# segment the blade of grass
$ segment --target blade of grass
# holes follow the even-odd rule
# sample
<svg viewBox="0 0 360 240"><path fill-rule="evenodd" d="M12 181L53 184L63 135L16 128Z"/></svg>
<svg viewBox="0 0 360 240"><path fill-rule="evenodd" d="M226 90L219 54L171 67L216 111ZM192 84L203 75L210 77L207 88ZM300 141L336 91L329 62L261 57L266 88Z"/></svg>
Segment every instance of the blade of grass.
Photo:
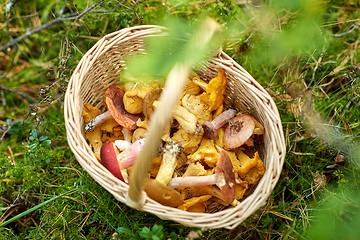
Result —
<svg viewBox="0 0 360 240"><path fill-rule="evenodd" d="M79 188L75 188L52 198L34 207L29 209L18 215L0 224L0 228L5 226L10 223L32 212L40 208L48 203L49 203L57 199L58 198L75 191L76 190L80 189Z"/></svg>

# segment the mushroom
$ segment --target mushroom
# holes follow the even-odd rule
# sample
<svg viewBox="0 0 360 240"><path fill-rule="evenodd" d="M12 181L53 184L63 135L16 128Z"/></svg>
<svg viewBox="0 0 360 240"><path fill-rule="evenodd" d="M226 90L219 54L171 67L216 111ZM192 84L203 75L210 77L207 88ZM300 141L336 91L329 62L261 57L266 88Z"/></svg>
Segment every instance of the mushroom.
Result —
<svg viewBox="0 0 360 240"><path fill-rule="evenodd" d="M204 167L200 162L190 162L185 172L182 177L191 176L202 176L207 174L207 172Z"/></svg>
<svg viewBox="0 0 360 240"><path fill-rule="evenodd" d="M226 206L230 204L226 202L222 193L221 189L214 185L208 185L206 186L201 186L179 189L179 191L183 199L200 196L206 195L210 195L214 197L214 200ZM237 206L238 202L235 198L234 201L230 203L233 206Z"/></svg>
<svg viewBox="0 0 360 240"><path fill-rule="evenodd" d="M183 92L183 96L185 96L187 94L196 95L200 93L201 89L201 88L190 79L188 78L185 83L184 89ZM198 77L199 76L195 77L198 78Z"/></svg>
<svg viewBox="0 0 360 240"><path fill-rule="evenodd" d="M194 81L197 84L207 92L200 94L200 99L208 105L209 105L211 111L215 110L220 107L223 103L224 95L226 87L225 69L221 69L216 77L210 80L208 84L205 83L199 79Z"/></svg>
<svg viewBox="0 0 360 240"><path fill-rule="evenodd" d="M259 152L256 152L251 162L256 162L256 164L245 173L247 174L242 175L243 179L249 183L250 184L254 184L259 180L261 176L263 176L265 172L265 168L262 161L259 156L258 153Z"/></svg>
<svg viewBox="0 0 360 240"><path fill-rule="evenodd" d="M107 142L102 145L100 152L101 163L116 177L125 182L128 181L127 177L127 173L126 169L133 165L144 144L144 139L141 138L129 146L123 151L120 153L117 146L114 142Z"/></svg>
<svg viewBox="0 0 360 240"><path fill-rule="evenodd" d="M152 87L142 83L137 83L135 84L131 82L129 82L125 84L125 93L123 99L124 107L126 111L132 114L139 114L143 112L143 100L149 91L151 91Z"/></svg>
<svg viewBox="0 0 360 240"><path fill-rule="evenodd" d="M177 164L177 158L179 154L181 149L179 145L173 141L170 141L165 144L163 157L162 160L157 176L156 176L155 180L166 185L169 183L172 177Z"/></svg>
<svg viewBox="0 0 360 240"><path fill-rule="evenodd" d="M229 122L229 126L226 129L224 134L223 141L225 147L230 149L234 149L244 144L253 134L255 128L255 124L251 116L247 115L239 115L233 119Z"/></svg>
<svg viewBox="0 0 360 240"><path fill-rule="evenodd" d="M145 96L142 103L142 109L144 116L148 119L150 119L151 116L153 111L153 105L154 101L158 100L162 91L162 89L160 88L155 88L151 90L145 95Z"/></svg>
<svg viewBox="0 0 360 240"><path fill-rule="evenodd" d="M179 130L175 132L171 138L171 140L176 142L177 143L183 148L183 152L187 153L188 154L195 152L199 145L202 140L202 135L200 134L190 134L186 132L183 128L180 128Z"/></svg>
<svg viewBox="0 0 360 240"><path fill-rule="evenodd" d="M119 155L119 151L113 142L107 142L102 145L100 152L101 162L101 164L108 170L116 177L122 181L127 182L127 174L126 169L123 169L119 163L117 156Z"/></svg>
<svg viewBox="0 0 360 240"><path fill-rule="evenodd" d="M235 197L235 177L231 161L228 155L225 151L221 151L215 171L215 174L204 176L197 176L179 177L171 179L168 185L171 188L185 188L189 187L215 185L220 188L225 201L230 204L234 201Z"/></svg>
<svg viewBox="0 0 360 240"><path fill-rule="evenodd" d="M204 161L208 166L212 168L216 166L219 157L219 153L215 147L214 142L213 140L205 139L204 138L201 142L200 147L192 154L188 156L189 161L194 162Z"/></svg>
<svg viewBox="0 0 360 240"><path fill-rule="evenodd" d="M130 167L134 164L136 159L140 152L145 142L145 140L144 138L140 138L128 147L118 155L118 159L120 162L121 163L121 167L125 169Z"/></svg>
<svg viewBox="0 0 360 240"><path fill-rule="evenodd" d="M197 124L197 119L195 115L191 113L185 108L181 106L176 106L176 107L173 111L173 117L178 121L180 125L187 133L192 134L196 134L200 132L201 131L202 133L202 130L199 130L200 125Z"/></svg>
<svg viewBox="0 0 360 240"><path fill-rule="evenodd" d="M212 114L210 110L210 107L200 99L200 97L196 95L186 94L181 100L181 105L186 108L189 112L193 114L197 117L199 122L202 123L205 121L211 121L212 117Z"/></svg>
<svg viewBox="0 0 360 240"><path fill-rule="evenodd" d="M193 114L188 111L185 107L178 105L173 109L173 117L177 120L180 125L187 133L192 134L197 134L202 133L202 129L200 125L198 124L197 117ZM158 101L153 102L153 106L157 107L161 103Z"/></svg>
<svg viewBox="0 0 360 240"><path fill-rule="evenodd" d="M147 178L144 184L143 188L146 193L150 198L163 205L173 207L177 207L183 204L184 204L183 198L182 197L179 192L171 188L170 188L164 184L157 181L153 179Z"/></svg>
<svg viewBox="0 0 360 240"><path fill-rule="evenodd" d="M85 131L91 131L97 126L112 118L122 126L130 130L133 130L137 128L136 122L140 116L138 115L130 114L125 110L123 100L124 94L118 87L114 86L110 86L105 93L105 99L108 110L100 115L96 117L86 124Z"/></svg>
<svg viewBox="0 0 360 240"><path fill-rule="evenodd" d="M197 197L193 197L189 199L186 199L183 204L177 207L179 209L186 211L195 212L205 212L206 204L204 203L212 197L212 195L202 195L204 196ZM193 207L194 207L197 206L195 210ZM191 209L194 209L195 211L194 211ZM199 203L200 205L200 206L198 205Z"/></svg>
<svg viewBox="0 0 360 240"><path fill-rule="evenodd" d="M89 142L93 149L93 151L97 159L100 160L100 150L103 142L102 139L102 133L101 131L100 126L95 128L91 131L85 133L86 138ZM82 115L84 119L85 123L92 121L90 120L101 114L101 110L98 108L90 104L85 104L83 110Z"/></svg>
<svg viewBox="0 0 360 240"><path fill-rule="evenodd" d="M127 148L131 146L131 142L129 142L125 140L115 140L114 143L119 150L122 151L123 151Z"/></svg>
<svg viewBox="0 0 360 240"><path fill-rule="evenodd" d="M207 138L213 139L217 138L218 135L217 130L229 122L229 120L233 119L234 118L236 114L236 110L232 109L229 109L223 112L215 118L212 122L208 122L206 121L202 123L202 126L204 130L204 137Z"/></svg>
<svg viewBox="0 0 360 240"><path fill-rule="evenodd" d="M147 134L148 130L144 128L140 128L140 127L136 129L133 133L132 138L132 142L136 142L137 140L141 138L145 138L146 134Z"/></svg>

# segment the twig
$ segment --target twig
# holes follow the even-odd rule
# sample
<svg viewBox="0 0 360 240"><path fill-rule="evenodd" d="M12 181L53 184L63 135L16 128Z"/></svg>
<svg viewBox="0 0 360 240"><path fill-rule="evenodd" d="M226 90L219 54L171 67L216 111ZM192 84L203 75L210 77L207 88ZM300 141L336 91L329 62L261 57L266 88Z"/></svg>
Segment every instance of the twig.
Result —
<svg viewBox="0 0 360 240"><path fill-rule="evenodd" d="M335 37L341 37L352 32L353 31L359 27L356 25L354 26L347 31L343 33L337 34L332 35Z"/></svg>
<svg viewBox="0 0 360 240"><path fill-rule="evenodd" d="M67 0L65 0L63 4L62 8L59 13L59 17L62 17L63 14L67 3Z"/></svg>
<svg viewBox="0 0 360 240"><path fill-rule="evenodd" d="M33 14L21 16L16 16L9 19L9 22L15 19L18 19L29 18L38 16L38 12Z"/></svg>
<svg viewBox="0 0 360 240"><path fill-rule="evenodd" d="M0 51L3 51L8 48L15 45L21 41L32 35L45 29L56 23L64 21L72 20L76 19L76 20L80 18L102 3L105 0L101 0L94 4L90 7L84 11L76 13L73 13L66 16L57 18L41 26L30 31L28 31L19 37L14 39L10 41L6 44L0 47Z"/></svg>
<svg viewBox="0 0 360 240"><path fill-rule="evenodd" d="M28 99L34 103L38 103L38 101L34 98L24 93L8 88L1 85L0 84L0 89L4 89L3 90L15 93L18 95L19 95L24 98Z"/></svg>
<svg viewBox="0 0 360 240"><path fill-rule="evenodd" d="M7 35L9 39L10 42L12 40L11 36L9 32L9 21L8 14L12 6L12 0L10 0L8 4L6 6L5 16L6 20L6 27Z"/></svg>

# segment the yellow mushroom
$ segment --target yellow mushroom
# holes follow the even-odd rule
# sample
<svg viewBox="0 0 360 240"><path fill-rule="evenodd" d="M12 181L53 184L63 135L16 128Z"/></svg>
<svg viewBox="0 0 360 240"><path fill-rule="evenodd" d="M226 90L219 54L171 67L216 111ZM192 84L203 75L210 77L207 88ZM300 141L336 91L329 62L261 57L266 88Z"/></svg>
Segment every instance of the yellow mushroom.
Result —
<svg viewBox="0 0 360 240"><path fill-rule="evenodd" d="M244 178L246 173L248 173L250 169L257 166L258 160L256 157L252 158L252 159L243 152L240 150L239 149L236 153L238 160L239 158L240 166L238 172L241 178ZM259 156L258 155L257 152L255 155Z"/></svg>
<svg viewBox="0 0 360 240"><path fill-rule="evenodd" d="M186 211L186 210L190 210L191 212L190 208L195 206L195 205L199 204L201 205L196 207L199 207L197 208L193 208L193 210L197 209L203 209L200 206L203 206L205 202L211 198L213 196L209 195L204 195L199 197L195 197L188 199L184 200L184 204L181 205L176 208L180 209ZM198 212L205 212L205 208L204 207L204 211L195 211Z"/></svg>
<svg viewBox="0 0 360 240"><path fill-rule="evenodd" d="M143 109L143 100L146 95L153 87L140 83L136 84L129 82L125 84L125 92L123 100L124 106L126 111L132 114L138 114L142 113Z"/></svg>
<svg viewBox="0 0 360 240"><path fill-rule="evenodd" d="M189 79L187 79L185 83L184 90L183 89L183 93L182 97L183 96L187 94L195 95L199 94L202 90L200 87L191 80Z"/></svg>
<svg viewBox="0 0 360 240"><path fill-rule="evenodd" d="M189 161L191 162L195 162L204 161L208 166L212 168L216 166L220 154L216 149L213 140L206 139L204 138L201 142L201 143L197 151L192 154L188 156Z"/></svg>
<svg viewBox="0 0 360 240"><path fill-rule="evenodd" d="M265 172L265 168L262 161L259 156L257 152L256 152L253 159L255 159L252 161L256 161L257 165L252 168L245 174L244 179L246 181L250 184L254 184L263 176Z"/></svg>
<svg viewBox="0 0 360 240"><path fill-rule="evenodd" d="M180 128L179 130L175 132L171 138L172 141L176 142L183 148L183 152L187 153L188 154L192 153L193 151L197 149L202 139L202 135L195 134L191 134L187 133L184 129Z"/></svg>
<svg viewBox="0 0 360 240"><path fill-rule="evenodd" d="M102 134L102 132L100 126L96 126L92 131L89 131L85 133L85 137L89 142L93 150L95 156L100 162L100 150L103 143L101 138ZM101 115L101 110L95 107L90 104L85 104L83 110L82 115L84 118L85 123L89 122L94 118L99 115Z"/></svg>
<svg viewBox="0 0 360 240"><path fill-rule="evenodd" d="M210 107L200 99L200 96L190 95L191 94L187 94L182 98L181 102L182 106L186 108L188 111L196 116L200 124L201 124L205 121L211 121L212 117L211 110L210 112Z"/></svg>
<svg viewBox="0 0 360 240"><path fill-rule="evenodd" d="M205 88L206 92L200 95L200 99L208 105L210 106L210 111L212 111L218 109L223 103L224 95L226 87L225 69L221 69L216 77L210 80L208 84L204 85L204 83L199 81L195 81L200 87Z"/></svg>

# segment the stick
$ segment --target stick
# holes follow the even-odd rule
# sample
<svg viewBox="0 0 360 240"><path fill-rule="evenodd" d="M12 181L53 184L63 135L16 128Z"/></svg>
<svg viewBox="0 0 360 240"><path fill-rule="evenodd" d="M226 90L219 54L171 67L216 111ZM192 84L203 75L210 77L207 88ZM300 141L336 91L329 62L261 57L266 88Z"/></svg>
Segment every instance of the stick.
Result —
<svg viewBox="0 0 360 240"><path fill-rule="evenodd" d="M24 98L28 99L34 103L38 103L38 101L34 98L24 93L8 88L1 85L0 84L0 89L4 89L3 90L15 93L18 95L19 95Z"/></svg>
<svg viewBox="0 0 360 240"><path fill-rule="evenodd" d="M47 28L54 24L59 22L77 19L81 18L83 16L102 3L105 0L100 0L100 1L95 4L94 4L89 8L84 11L76 13L73 13L66 16L57 18L39 27L25 33L19 37L14 39L10 41L6 44L0 47L0 51L3 51L10 47L11 47L30 36Z"/></svg>

